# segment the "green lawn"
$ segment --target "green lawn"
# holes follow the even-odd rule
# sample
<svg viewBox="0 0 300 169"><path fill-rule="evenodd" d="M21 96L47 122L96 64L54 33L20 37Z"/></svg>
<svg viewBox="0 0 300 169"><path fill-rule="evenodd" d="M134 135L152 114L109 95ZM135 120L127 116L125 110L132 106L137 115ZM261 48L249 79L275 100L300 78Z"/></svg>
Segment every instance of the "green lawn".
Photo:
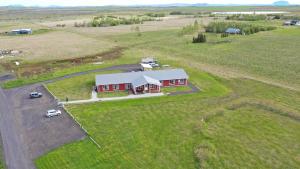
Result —
<svg viewBox="0 0 300 169"><path fill-rule="evenodd" d="M163 93L167 93L180 92L187 91L191 91L191 88L188 86L177 86L175 87L167 87L161 88L161 90Z"/></svg>
<svg viewBox="0 0 300 169"><path fill-rule="evenodd" d="M48 89L58 98L61 100L65 100L67 96L69 100L77 100L90 99L92 90L95 85L95 76L99 74L119 73L118 72L120 71L104 71L106 72L90 73L92 74L83 75L59 81L53 83L47 84Z"/></svg>
<svg viewBox="0 0 300 169"><path fill-rule="evenodd" d="M101 98L116 97L128 96L129 95L128 91L117 91L115 92L104 92L98 93L98 97Z"/></svg>

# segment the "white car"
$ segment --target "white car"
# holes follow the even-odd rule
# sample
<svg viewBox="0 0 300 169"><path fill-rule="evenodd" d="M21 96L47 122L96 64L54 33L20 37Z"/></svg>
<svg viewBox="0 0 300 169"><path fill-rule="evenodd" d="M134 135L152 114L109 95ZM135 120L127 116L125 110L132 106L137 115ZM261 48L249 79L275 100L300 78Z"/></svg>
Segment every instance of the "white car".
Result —
<svg viewBox="0 0 300 169"><path fill-rule="evenodd" d="M60 110L56 110L52 109L54 110L48 110L46 116L49 117L58 116L62 114Z"/></svg>

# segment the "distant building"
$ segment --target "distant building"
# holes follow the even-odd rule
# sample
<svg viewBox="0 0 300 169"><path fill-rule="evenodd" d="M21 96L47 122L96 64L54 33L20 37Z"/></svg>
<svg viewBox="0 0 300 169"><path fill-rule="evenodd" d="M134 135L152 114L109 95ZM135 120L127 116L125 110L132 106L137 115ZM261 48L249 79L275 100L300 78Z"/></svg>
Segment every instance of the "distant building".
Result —
<svg viewBox="0 0 300 169"><path fill-rule="evenodd" d="M17 30L13 30L12 29L11 34L19 35L17 34L32 34L32 29L15 29Z"/></svg>
<svg viewBox="0 0 300 169"><path fill-rule="evenodd" d="M291 25L291 21L285 21L283 25L286 26L290 26Z"/></svg>
<svg viewBox="0 0 300 169"><path fill-rule="evenodd" d="M300 21L298 20L291 20L289 21L285 21L283 25L288 26L298 26Z"/></svg>
<svg viewBox="0 0 300 169"><path fill-rule="evenodd" d="M291 25L295 25L300 21L298 20L292 20L291 23Z"/></svg>
<svg viewBox="0 0 300 169"><path fill-rule="evenodd" d="M153 59L155 58L149 57L148 58L144 58L141 60L141 64L147 64L153 67L159 67L159 65L157 61L158 60Z"/></svg>
<svg viewBox="0 0 300 169"><path fill-rule="evenodd" d="M153 69L153 68L150 64L146 64L142 63L139 65L141 65L141 69L144 71L149 71Z"/></svg>
<svg viewBox="0 0 300 169"><path fill-rule="evenodd" d="M230 34L241 34L241 30L237 28L228 28L225 32L225 33Z"/></svg>

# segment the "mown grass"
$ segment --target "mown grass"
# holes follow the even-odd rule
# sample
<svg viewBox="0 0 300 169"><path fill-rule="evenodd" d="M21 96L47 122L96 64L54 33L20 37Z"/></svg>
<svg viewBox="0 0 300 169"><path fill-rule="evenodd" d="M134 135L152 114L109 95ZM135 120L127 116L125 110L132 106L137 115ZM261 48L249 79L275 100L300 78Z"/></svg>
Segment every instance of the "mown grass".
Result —
<svg viewBox="0 0 300 169"><path fill-rule="evenodd" d="M115 92L104 92L98 93L98 97L101 98L116 97L128 96L129 95L128 91L117 91Z"/></svg>
<svg viewBox="0 0 300 169"><path fill-rule="evenodd" d="M77 100L90 99L93 88L95 85L95 76L99 74L119 73L118 72L120 71L103 71L105 72L92 73L75 77L47 84L48 89L55 95L58 99L63 100L67 98L70 100Z"/></svg>
<svg viewBox="0 0 300 169"><path fill-rule="evenodd" d="M191 88L188 86L178 86L174 87L167 87L161 88L161 91L164 93L180 92L187 91L191 91Z"/></svg>

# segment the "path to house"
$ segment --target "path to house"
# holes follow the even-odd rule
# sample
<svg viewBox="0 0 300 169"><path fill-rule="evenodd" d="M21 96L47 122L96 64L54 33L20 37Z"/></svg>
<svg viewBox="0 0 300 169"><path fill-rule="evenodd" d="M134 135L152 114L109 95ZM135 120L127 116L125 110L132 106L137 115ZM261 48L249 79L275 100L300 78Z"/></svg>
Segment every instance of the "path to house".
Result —
<svg viewBox="0 0 300 169"><path fill-rule="evenodd" d="M189 91L184 91L172 92L167 95L173 96L187 94L196 93L200 91L200 89L191 83L189 81L188 86L192 89Z"/></svg>
<svg viewBox="0 0 300 169"><path fill-rule="evenodd" d="M80 100L64 102L60 102L60 104L66 104L64 105L71 104L75 104L90 103L97 102L101 101L101 102L105 101L109 101L122 100L133 99L146 98L153 97L164 96L164 94L162 93L146 93L148 94L134 95L130 95L122 97L118 97L102 98L92 97L91 99L85 100Z"/></svg>

